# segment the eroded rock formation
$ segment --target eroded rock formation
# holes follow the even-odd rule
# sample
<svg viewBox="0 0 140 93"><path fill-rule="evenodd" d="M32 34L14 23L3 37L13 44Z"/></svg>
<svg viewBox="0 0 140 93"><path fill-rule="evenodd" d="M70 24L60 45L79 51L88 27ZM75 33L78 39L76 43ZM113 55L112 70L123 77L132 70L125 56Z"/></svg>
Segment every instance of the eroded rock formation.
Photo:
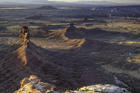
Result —
<svg viewBox="0 0 140 93"><path fill-rule="evenodd" d="M39 93L43 93L42 90L42 86L44 90L47 93L46 90L49 91L52 89L48 89L44 87L53 85L46 83L39 83L41 82L39 78L44 81L47 82L55 84L60 89L64 88L65 89L73 89L73 90L77 88L85 86L90 86L85 88L91 88L93 89L92 85L95 84L104 82L108 84L112 84L113 82L111 76L104 73L103 72L96 69L96 64L92 63L91 61L92 61L91 57L88 57L87 54L85 55L85 50L87 51L91 51L91 48L96 49L102 49L107 50L106 47L112 47L104 43L93 41L87 41L83 40L82 44L79 44L80 50L79 49L80 52L69 53L68 57L67 54L68 52L64 53L64 51L61 55L61 53L57 54L57 52L52 52L48 50L42 49L43 48L37 46L30 41L29 42L30 38L29 31L28 27L23 27L20 32L20 39L18 43L10 48L11 49L8 53L0 63L0 92L3 93L12 93L16 90L19 89L16 93L29 93L27 92L33 93L37 92ZM77 91L67 92L65 93L77 93L81 92L81 88ZM70 42L74 42L75 44L75 40L67 40ZM30 47L25 46L27 45L26 41L28 42L29 46ZM36 75L39 77L33 76L29 76L32 75ZM71 24L70 28L74 28ZM85 90L84 89L85 93L89 93ZM63 60L64 57L67 60ZM86 61L87 65L84 65ZM127 91L125 92L121 92L123 93L127 93ZM58 93L62 93L63 92L56 92ZM81 56L81 54L84 55L84 56ZM25 78L25 77L29 77L30 78ZM20 86L20 82L21 80L21 84ZM122 88L116 87L120 89ZM118 92L114 92L112 93L116 93ZM72 43L69 44L72 45ZM105 47L102 46L107 46ZM96 60L95 63L97 62ZM99 93L101 92L96 92ZM113 92L108 92L111 93Z"/></svg>
<svg viewBox="0 0 140 93"><path fill-rule="evenodd" d="M20 31L19 34L19 40L23 41L26 45L30 40L30 35L29 28L27 26L23 26Z"/></svg>
<svg viewBox="0 0 140 93"><path fill-rule="evenodd" d="M73 24L75 23L70 23L70 25L67 29L66 27L65 36L71 39L76 39L83 38L83 37L85 33L82 29L75 28L77 27Z"/></svg>
<svg viewBox="0 0 140 93"><path fill-rule="evenodd" d="M20 80L21 80L26 77L34 73L29 69L31 68L24 65L29 65L29 67L31 63L32 65L32 61L33 62L35 63L39 61L35 60L37 61L33 61L33 59L34 58L38 59L36 58L38 57L32 56L33 52L31 49L26 46L29 41L29 31L28 27L23 27L20 31L19 38L18 42L12 46L8 49L7 48L7 53L0 62L0 93L11 93L16 90L16 89L20 87L20 82L19 84ZM32 43L29 45L35 46ZM29 63L28 63L29 61L29 57L31 62ZM30 58L29 56L30 54Z"/></svg>

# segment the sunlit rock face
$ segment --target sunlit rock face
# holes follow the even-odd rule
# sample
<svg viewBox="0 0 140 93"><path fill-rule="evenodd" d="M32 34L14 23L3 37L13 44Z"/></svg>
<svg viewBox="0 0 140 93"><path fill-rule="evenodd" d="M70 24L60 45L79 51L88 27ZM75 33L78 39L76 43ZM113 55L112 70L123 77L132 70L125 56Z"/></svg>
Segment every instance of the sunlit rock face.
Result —
<svg viewBox="0 0 140 93"><path fill-rule="evenodd" d="M55 86L51 84L47 83L45 83L41 82L39 78L36 76L32 75L28 78L24 78L21 82L21 86L20 89L14 92L15 93L130 93L127 89L118 87L118 86L106 84L104 85L99 84L97 85L86 86L73 91L72 90L64 91L65 92L56 91L54 90Z"/></svg>
<svg viewBox="0 0 140 93"><path fill-rule="evenodd" d="M118 87L118 86L107 84L103 85L99 84L98 85L94 85L83 87L79 89L76 91L73 92L76 93L131 93L129 92L128 91L127 89Z"/></svg>
<svg viewBox="0 0 140 93"><path fill-rule="evenodd" d="M24 44L27 44L29 42L30 38L29 28L26 26L24 26L20 29L19 34L19 41L24 42Z"/></svg>
<svg viewBox="0 0 140 93"><path fill-rule="evenodd" d="M31 75L30 77L26 78L23 79L20 84L21 84L21 85L20 89L14 92L15 93L47 93L53 91L54 87L55 86L48 83L45 83L41 82L39 78L37 76Z"/></svg>

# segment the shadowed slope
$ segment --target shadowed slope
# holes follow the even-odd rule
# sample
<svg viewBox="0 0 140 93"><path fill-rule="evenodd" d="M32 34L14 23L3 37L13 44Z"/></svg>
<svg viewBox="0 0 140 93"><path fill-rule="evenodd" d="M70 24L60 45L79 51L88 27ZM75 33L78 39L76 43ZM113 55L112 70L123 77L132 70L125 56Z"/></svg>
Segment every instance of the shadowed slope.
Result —
<svg viewBox="0 0 140 93"><path fill-rule="evenodd" d="M19 83L23 78L28 76L32 74L36 74L30 69L33 69L33 67L37 67L39 63L40 65L41 63L42 62L38 61L40 58L38 56L34 55L31 54L36 54L30 49L35 49L35 45L31 43L32 42L26 40L26 39L22 37L17 43L10 47L7 51L7 55L5 55L5 57L1 60L0 65L0 92L3 93L11 93L17 89L20 85ZM27 55L30 55L30 61L27 57ZM26 33L25 34L26 36ZM37 59L34 59L35 58Z"/></svg>
<svg viewBox="0 0 140 93"><path fill-rule="evenodd" d="M51 52L42 48L37 46L30 41L28 37L28 32L24 32L24 31L20 33L24 36L20 35L21 37L18 42L9 48L7 53L9 53L1 60L0 65L0 87L0 92L5 93L11 93L17 89L20 85L20 80L33 74L38 76L43 80L49 82L54 83L57 85L65 86L69 87L73 85L76 85L76 81L72 78L71 74L72 69L70 68L66 68L57 64L55 64L55 61L59 59L54 58L56 57L56 56L54 52ZM54 79L55 81L55 82L53 81ZM59 54L58 52L57 54ZM52 59L52 63L51 61Z"/></svg>
<svg viewBox="0 0 140 93"><path fill-rule="evenodd" d="M129 33L114 32L110 32L104 31L100 29L80 29L70 26L70 27L63 31L59 32L54 32L52 36L54 36L54 37L50 39L55 39L63 42L63 44L64 44L73 40L83 40L82 38L86 38L84 40L81 44L77 43L75 43L75 45L79 45L78 44L81 46L75 48L75 50L73 46L73 51L68 53L63 54L56 57L56 59L63 59L66 61L58 61L55 63L60 64L66 68L73 68L73 72L76 74L70 74L76 78L74 79L78 82L78 86L76 87L82 86L95 84L100 83L110 83L117 84L115 81L114 76L118 77L121 81L125 82L130 88L131 90L136 92L137 90L138 92L140 88L139 87L140 83L136 83L140 81L140 80L139 76L134 74L137 73L138 73L140 65L139 63L132 63L128 62L128 58L131 58L130 52L132 54L136 54L133 52L138 50L135 48L137 47L124 45L120 45L113 43L108 43L101 40L100 41L89 38L90 35L93 39L95 35L100 36L97 38L102 38L110 36L116 36L114 37L121 36L125 36L123 37L132 36L136 36ZM110 66L107 65L110 65L115 68L113 69L112 70ZM137 78L133 77L136 76L139 78ZM72 41L71 44L74 44ZM63 38L67 38L66 40ZM83 32L83 33L80 32L84 31ZM104 68L107 67L109 68ZM118 72L121 71L123 72Z"/></svg>
<svg viewBox="0 0 140 93"><path fill-rule="evenodd" d="M63 31L59 31L50 33L47 38L47 39L51 39L62 40L67 40L76 39L74 40L79 39L80 39L84 37L85 32L81 29L76 28L74 25L74 24L71 23L70 26Z"/></svg>
<svg viewBox="0 0 140 93"><path fill-rule="evenodd" d="M66 37L64 32L58 33L56 33L58 34L51 39L53 39L57 40L58 39L56 36L60 37L60 41L64 43L69 43L71 46L71 48L64 51L65 50L58 50L54 52L47 50L35 45L35 44L30 41L30 38L28 38L29 34L27 32L28 30L24 32L22 32L23 36L16 44L9 49L10 50L7 56L1 61L0 66L0 72L1 76L0 78L1 82L0 87L2 92L7 93L15 91L19 86L19 82L24 78L29 76L30 75L36 75L41 78L41 80L49 83L54 84L60 89L75 89L86 85L103 84L116 84L114 79L114 73L110 73L105 71L102 67L102 65L111 64L116 65L114 64L119 64L125 61L126 64L126 62L127 55L132 49L133 51L133 47L125 46L114 44L107 43L95 40L81 39L71 39L67 37ZM63 36L68 39L62 39L61 35L62 36ZM124 68L127 64L120 66ZM15 85L13 89L13 84ZM118 76L116 73L115 75Z"/></svg>
<svg viewBox="0 0 140 93"><path fill-rule="evenodd" d="M3 93L8 93L12 92L19 87L19 84L20 80L29 75L30 75L31 71L30 73L30 69L29 71L28 68L24 67L24 65L22 65L22 62L26 60L21 59L22 54L26 53L24 52L21 54L19 56L17 51L13 51L18 47L13 46L12 48L14 49L9 49L10 51L4 58L0 63L0 84L1 82L0 87L0 92Z"/></svg>

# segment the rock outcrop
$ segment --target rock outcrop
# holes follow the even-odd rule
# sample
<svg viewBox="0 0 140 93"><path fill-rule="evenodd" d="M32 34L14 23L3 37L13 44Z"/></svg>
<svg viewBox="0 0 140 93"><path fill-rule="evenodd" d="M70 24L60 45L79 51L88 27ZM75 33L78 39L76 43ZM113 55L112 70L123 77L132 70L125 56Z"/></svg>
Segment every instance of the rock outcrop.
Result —
<svg viewBox="0 0 140 93"><path fill-rule="evenodd" d="M30 35L29 28L27 26L23 26L20 31L19 34L19 40L25 43L26 45L30 40Z"/></svg>
<svg viewBox="0 0 140 93"><path fill-rule="evenodd" d="M27 43L29 39L29 32L27 27L23 27L20 32L19 39L19 41L8 49L7 48L7 53L0 62L0 92L3 93L11 93L15 90L20 86L19 84L20 80L21 80L25 77L31 74L30 70L24 66L22 62L25 62L26 64L26 59L25 55L26 55L25 51Z"/></svg>
<svg viewBox="0 0 140 93"><path fill-rule="evenodd" d="M14 92L15 93L47 93L53 91L54 91L55 86L48 83L44 83L40 81L40 79L36 76L32 75L28 78L23 78L25 79L21 80L21 85L20 89Z"/></svg>
<svg viewBox="0 0 140 93"><path fill-rule="evenodd" d="M82 93L80 92L85 93L130 93L127 89L118 87L118 86L107 84L103 85L100 84L94 85L83 87L73 92L76 93Z"/></svg>
<svg viewBox="0 0 140 93"><path fill-rule="evenodd" d="M83 38L83 37L85 33L82 29L77 29L75 25L74 27L74 23L70 23L70 26L67 28L66 29L65 36L71 39L74 39L79 38L77 39L82 38Z"/></svg>
<svg viewBox="0 0 140 93"><path fill-rule="evenodd" d="M55 91L55 86L51 84L47 83L45 83L41 82L39 78L36 76L32 75L28 78L24 78L21 82L21 86L20 89L14 92L15 93L129 93L127 89L118 87L118 86L106 84L104 85L99 84L97 85L86 86L73 91L71 90L61 91L61 92L58 90L59 91Z"/></svg>

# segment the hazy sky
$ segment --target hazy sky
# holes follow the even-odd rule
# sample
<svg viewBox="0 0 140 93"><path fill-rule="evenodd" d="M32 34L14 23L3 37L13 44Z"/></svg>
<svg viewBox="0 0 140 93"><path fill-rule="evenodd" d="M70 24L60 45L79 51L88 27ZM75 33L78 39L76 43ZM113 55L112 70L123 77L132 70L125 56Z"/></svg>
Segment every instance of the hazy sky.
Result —
<svg viewBox="0 0 140 93"><path fill-rule="evenodd" d="M120 3L140 3L140 0L47 0L50 1L61 1L70 2L83 1L108 1Z"/></svg>
<svg viewBox="0 0 140 93"><path fill-rule="evenodd" d="M50 1L62 1L69 2L82 1L105 1L118 2L140 2L140 0L47 0Z"/></svg>
<svg viewBox="0 0 140 93"><path fill-rule="evenodd" d="M0 0L0 4L2 2L20 2L18 3L22 2L26 2L35 1L33 2L38 1L38 2L41 1L57 1L70 2L84 1L108 1L120 3L139 3L140 5L140 0Z"/></svg>

